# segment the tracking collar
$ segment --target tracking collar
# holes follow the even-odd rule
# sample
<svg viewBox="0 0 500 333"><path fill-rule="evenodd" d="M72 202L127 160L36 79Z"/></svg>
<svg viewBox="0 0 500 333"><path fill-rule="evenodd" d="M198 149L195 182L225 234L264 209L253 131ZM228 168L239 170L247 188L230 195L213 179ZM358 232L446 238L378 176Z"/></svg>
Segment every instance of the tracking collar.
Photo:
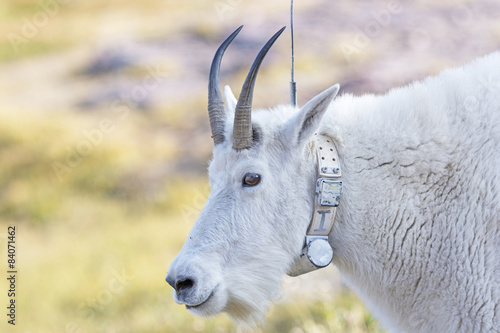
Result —
<svg viewBox="0 0 500 333"><path fill-rule="evenodd" d="M316 142L316 151L318 170L318 176L316 184L316 190L313 215L306 234L303 248L300 256L296 258L288 273L289 276L296 276L304 274L317 269L325 267L331 263L333 256L333 250L328 241L328 235L332 229L336 214L336 208L339 204L342 191L342 183L340 165L337 151L331 139L323 135L315 134Z"/></svg>

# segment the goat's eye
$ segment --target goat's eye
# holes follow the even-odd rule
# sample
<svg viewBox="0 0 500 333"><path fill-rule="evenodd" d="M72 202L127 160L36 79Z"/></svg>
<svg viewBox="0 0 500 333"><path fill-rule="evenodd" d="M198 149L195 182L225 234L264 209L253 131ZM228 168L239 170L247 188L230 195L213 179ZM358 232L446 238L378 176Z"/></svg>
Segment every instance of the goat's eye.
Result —
<svg viewBox="0 0 500 333"><path fill-rule="evenodd" d="M257 185L260 181L261 178L259 174L255 173L247 173L244 175L243 182L243 186L253 186Z"/></svg>

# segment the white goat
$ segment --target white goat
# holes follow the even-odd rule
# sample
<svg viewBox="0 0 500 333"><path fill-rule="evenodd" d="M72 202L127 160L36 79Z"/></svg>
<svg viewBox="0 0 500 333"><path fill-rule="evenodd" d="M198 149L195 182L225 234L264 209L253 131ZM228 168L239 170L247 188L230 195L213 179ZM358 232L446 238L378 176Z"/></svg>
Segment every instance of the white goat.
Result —
<svg viewBox="0 0 500 333"><path fill-rule="evenodd" d="M381 95L341 96L331 103L338 91L337 85L321 93L299 110L290 106L279 106L269 110L250 112L254 80L263 57L279 34L275 35L261 51L248 75L238 101L226 86L226 109L219 86L219 66L225 49L239 29L220 46L212 65L209 87L209 114L215 146L209 172L211 194L182 249L171 265L166 279L175 289L173 298L197 315L211 315L224 312L237 321L250 322L262 319L270 302L278 294L281 281L301 252L314 207L317 172L314 133L330 137L338 151L342 173L343 192L334 225L327 238L333 250L333 262L345 279L388 329L401 332L499 332L500 325L500 52L493 53L460 68L446 70L439 75Z"/></svg>

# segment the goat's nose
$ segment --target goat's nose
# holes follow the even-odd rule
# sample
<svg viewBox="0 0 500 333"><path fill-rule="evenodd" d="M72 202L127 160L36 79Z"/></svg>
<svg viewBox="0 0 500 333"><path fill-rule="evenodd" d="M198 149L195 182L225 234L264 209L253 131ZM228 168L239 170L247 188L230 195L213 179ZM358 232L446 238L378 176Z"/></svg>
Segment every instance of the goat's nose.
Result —
<svg viewBox="0 0 500 333"><path fill-rule="evenodd" d="M193 279L189 277L179 277L175 279L167 274L166 281L167 283L175 289L177 293L179 293L184 290L188 290L194 287L195 283L194 279Z"/></svg>
<svg viewBox="0 0 500 333"><path fill-rule="evenodd" d="M172 277L167 274L166 279L165 279L168 284L173 288L175 289L175 281Z"/></svg>

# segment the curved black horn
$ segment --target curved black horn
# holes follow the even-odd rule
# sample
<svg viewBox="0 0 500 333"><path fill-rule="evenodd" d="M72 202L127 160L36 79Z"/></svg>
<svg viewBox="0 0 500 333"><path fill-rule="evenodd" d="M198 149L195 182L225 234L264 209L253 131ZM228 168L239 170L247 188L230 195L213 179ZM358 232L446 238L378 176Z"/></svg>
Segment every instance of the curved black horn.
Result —
<svg viewBox="0 0 500 333"><path fill-rule="evenodd" d="M251 147L253 139L251 120L251 113L253 93L255 81L259 68L263 60L270 48L286 27L284 27L274 34L261 50L254 61L242 88L235 110L235 115L233 131L233 147L236 149L246 149Z"/></svg>
<svg viewBox="0 0 500 333"><path fill-rule="evenodd" d="M225 140L224 135L224 130L226 119L226 114L220 86L220 81L219 76L221 60L226 49L243 27L241 26L233 32L219 47L213 59L210 71L209 78L208 93L209 91L208 100L208 109L210 125L215 146Z"/></svg>

